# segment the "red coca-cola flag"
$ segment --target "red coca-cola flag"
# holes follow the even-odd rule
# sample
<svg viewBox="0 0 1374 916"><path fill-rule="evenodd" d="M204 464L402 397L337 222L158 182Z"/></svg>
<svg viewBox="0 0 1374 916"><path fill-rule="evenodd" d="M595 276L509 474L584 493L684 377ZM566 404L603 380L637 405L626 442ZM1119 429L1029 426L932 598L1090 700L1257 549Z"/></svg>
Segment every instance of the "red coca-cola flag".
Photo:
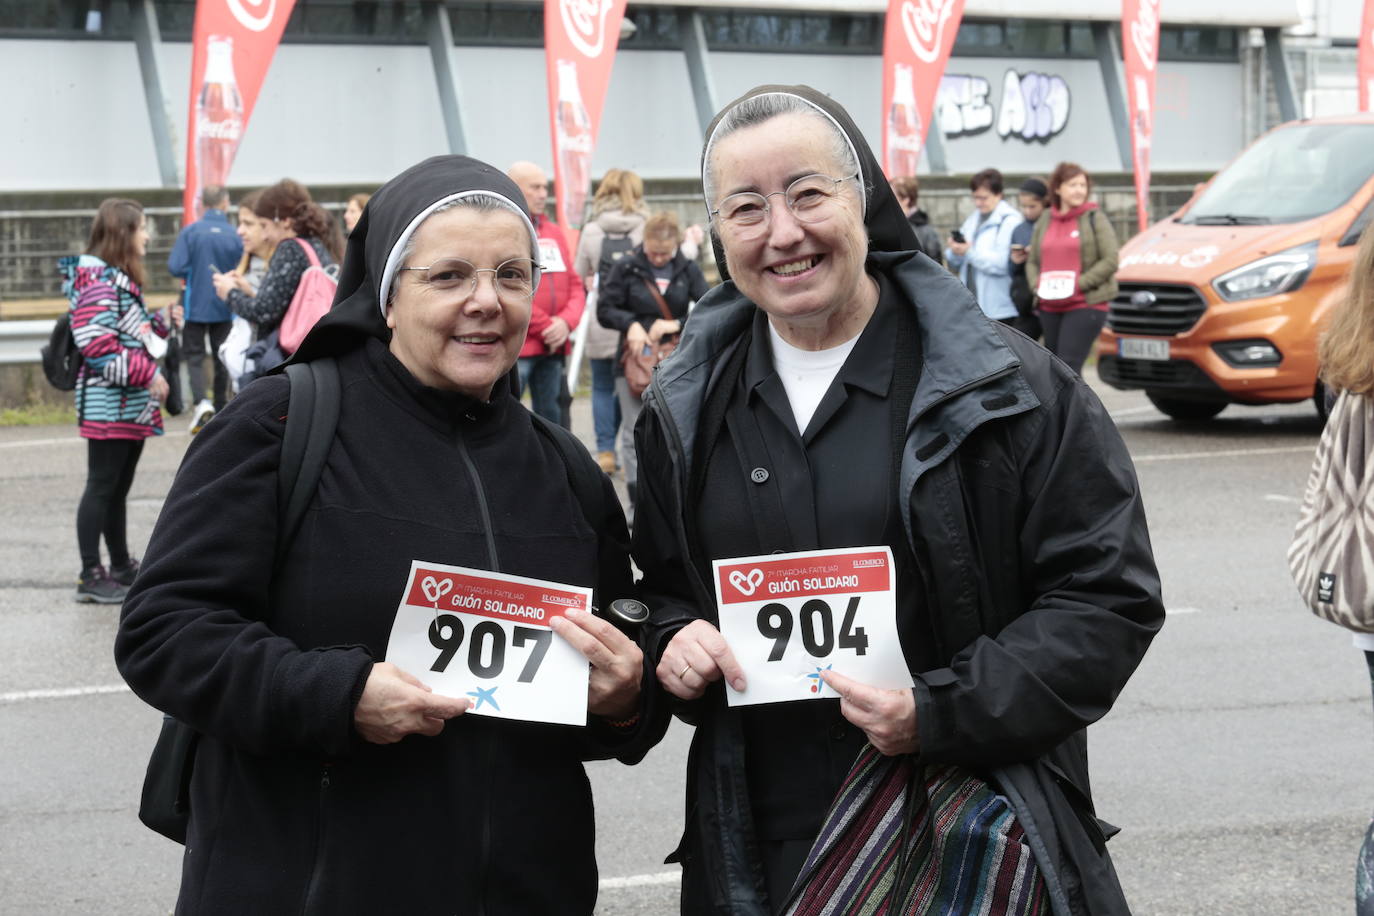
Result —
<svg viewBox="0 0 1374 916"><path fill-rule="evenodd" d="M184 223L190 223L201 216L200 192L205 185L227 185L233 160L295 0L197 0L194 24L183 213Z"/></svg>
<svg viewBox="0 0 1374 916"><path fill-rule="evenodd" d="M582 225L591 181L591 159L627 0L545 0L544 28L555 179L557 220L573 238Z"/></svg>
<svg viewBox="0 0 1374 916"><path fill-rule="evenodd" d="M1358 76L1359 109L1363 112L1374 112L1374 0L1365 0L1358 43L1358 54L1357 58Z"/></svg>
<svg viewBox="0 0 1374 916"><path fill-rule="evenodd" d="M1122 37L1125 77L1127 84L1128 106L1139 229L1143 231L1150 222L1149 192L1150 178L1150 156L1154 117L1155 80L1158 55L1159 23L1159 0L1123 0Z"/></svg>
<svg viewBox="0 0 1374 916"><path fill-rule="evenodd" d="M883 164L889 178L916 175L926 132L935 120L936 95L960 25L965 4L964 0L890 0L885 25L883 69Z"/></svg>

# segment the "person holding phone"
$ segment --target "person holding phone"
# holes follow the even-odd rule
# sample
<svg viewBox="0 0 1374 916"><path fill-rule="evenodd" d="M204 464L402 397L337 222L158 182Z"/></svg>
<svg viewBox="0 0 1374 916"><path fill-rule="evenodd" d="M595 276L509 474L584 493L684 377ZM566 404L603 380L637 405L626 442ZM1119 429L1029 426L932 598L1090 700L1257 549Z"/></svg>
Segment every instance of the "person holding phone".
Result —
<svg viewBox="0 0 1374 916"><path fill-rule="evenodd" d="M1034 227L1026 267L1027 280L1037 299L1047 347L1075 370L1079 373L1106 319L1108 305L1117 293L1118 242L1113 227L1096 203L1090 201L1091 179L1082 167L1072 162L1060 162L1050 176L1048 188L1051 208L1039 217Z"/></svg>
<svg viewBox="0 0 1374 916"><path fill-rule="evenodd" d="M1017 308L1018 317L1013 326L1033 339L1039 339L1042 332L1040 321L1035 312L1035 302L1033 291L1026 278L1025 268L1034 224L1048 205L1048 188L1045 182L1039 178L1032 177L1025 180L1018 190L1018 208L1025 220L1013 230L1010 258L1012 274L1011 297Z"/></svg>
<svg viewBox="0 0 1374 916"><path fill-rule="evenodd" d="M976 173L969 182L974 210L959 229L951 233L945 252L946 263L968 287L987 316L1014 326L1019 316L1010 295L1011 273L1010 250L1013 230L1023 221L1021 215L1003 199L1003 177L997 169L989 168Z"/></svg>

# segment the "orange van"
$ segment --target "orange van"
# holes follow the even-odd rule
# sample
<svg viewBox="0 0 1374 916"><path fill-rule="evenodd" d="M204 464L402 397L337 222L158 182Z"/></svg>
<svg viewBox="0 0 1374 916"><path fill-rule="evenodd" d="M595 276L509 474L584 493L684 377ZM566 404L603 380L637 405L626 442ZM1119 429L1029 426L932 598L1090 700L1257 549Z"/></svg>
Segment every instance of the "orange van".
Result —
<svg viewBox="0 0 1374 916"><path fill-rule="evenodd" d="M1143 389L1155 407L1176 420L1210 419L1231 403L1258 404L1314 400L1319 412L1325 411L1315 364L1317 339L1335 297L1329 295L1347 276L1361 231L1374 215L1374 114L1293 121L1264 134L1212 178L1176 213L1134 237L1120 250L1119 294L1111 303L1097 348L1099 376L1118 389Z"/></svg>

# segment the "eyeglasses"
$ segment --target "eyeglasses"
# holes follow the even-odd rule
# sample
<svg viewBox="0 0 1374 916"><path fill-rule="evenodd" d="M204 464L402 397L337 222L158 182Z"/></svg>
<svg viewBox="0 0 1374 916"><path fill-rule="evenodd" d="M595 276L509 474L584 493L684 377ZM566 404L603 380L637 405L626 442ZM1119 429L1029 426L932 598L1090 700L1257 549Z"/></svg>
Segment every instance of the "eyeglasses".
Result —
<svg viewBox="0 0 1374 916"><path fill-rule="evenodd" d="M858 177L856 173L839 178L818 174L804 176L792 182L785 190L764 195L754 192L741 192L726 197L717 209L708 211L711 216L719 219L722 226L732 234L745 238L758 236L766 229L771 213L770 198L781 194L788 209L799 222L812 224L823 221L834 213L833 205L839 198L841 184Z"/></svg>
<svg viewBox="0 0 1374 916"><path fill-rule="evenodd" d="M478 274L491 272L493 286L500 301L517 302L529 299L534 294L541 268L530 258L514 258L503 262L494 268L479 268L462 258L443 258L426 267L404 267L400 270L421 272L421 280L436 289L465 291L464 301L476 293Z"/></svg>

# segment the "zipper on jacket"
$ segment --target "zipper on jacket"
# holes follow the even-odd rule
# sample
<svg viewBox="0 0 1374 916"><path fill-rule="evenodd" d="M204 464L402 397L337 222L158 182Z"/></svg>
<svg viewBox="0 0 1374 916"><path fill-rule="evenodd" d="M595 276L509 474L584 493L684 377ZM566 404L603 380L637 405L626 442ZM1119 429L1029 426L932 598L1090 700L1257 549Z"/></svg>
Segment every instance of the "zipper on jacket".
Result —
<svg viewBox="0 0 1374 916"><path fill-rule="evenodd" d="M500 568L489 507L480 474L466 446L461 428L456 437L457 448L473 483L487 545L491 572L499 572ZM478 862L478 886L476 916L484 916L486 909L486 898L491 852L491 792L484 792L480 801L482 808L480 840ZM494 748L490 734L482 736L483 760L482 773L491 774L494 764Z"/></svg>
<svg viewBox="0 0 1374 916"><path fill-rule="evenodd" d="M494 572L501 572L493 531L491 517L483 485L476 466L466 447L463 435L460 429L456 437L457 448L472 480L477 500L488 551L490 570Z"/></svg>
<svg viewBox="0 0 1374 916"><path fill-rule="evenodd" d="M314 900L320 880L323 867L326 826L327 795L331 785L330 769L333 764L325 762L320 776L317 809L315 851L311 874L308 881L302 911L303 916L307 916L312 912Z"/></svg>

